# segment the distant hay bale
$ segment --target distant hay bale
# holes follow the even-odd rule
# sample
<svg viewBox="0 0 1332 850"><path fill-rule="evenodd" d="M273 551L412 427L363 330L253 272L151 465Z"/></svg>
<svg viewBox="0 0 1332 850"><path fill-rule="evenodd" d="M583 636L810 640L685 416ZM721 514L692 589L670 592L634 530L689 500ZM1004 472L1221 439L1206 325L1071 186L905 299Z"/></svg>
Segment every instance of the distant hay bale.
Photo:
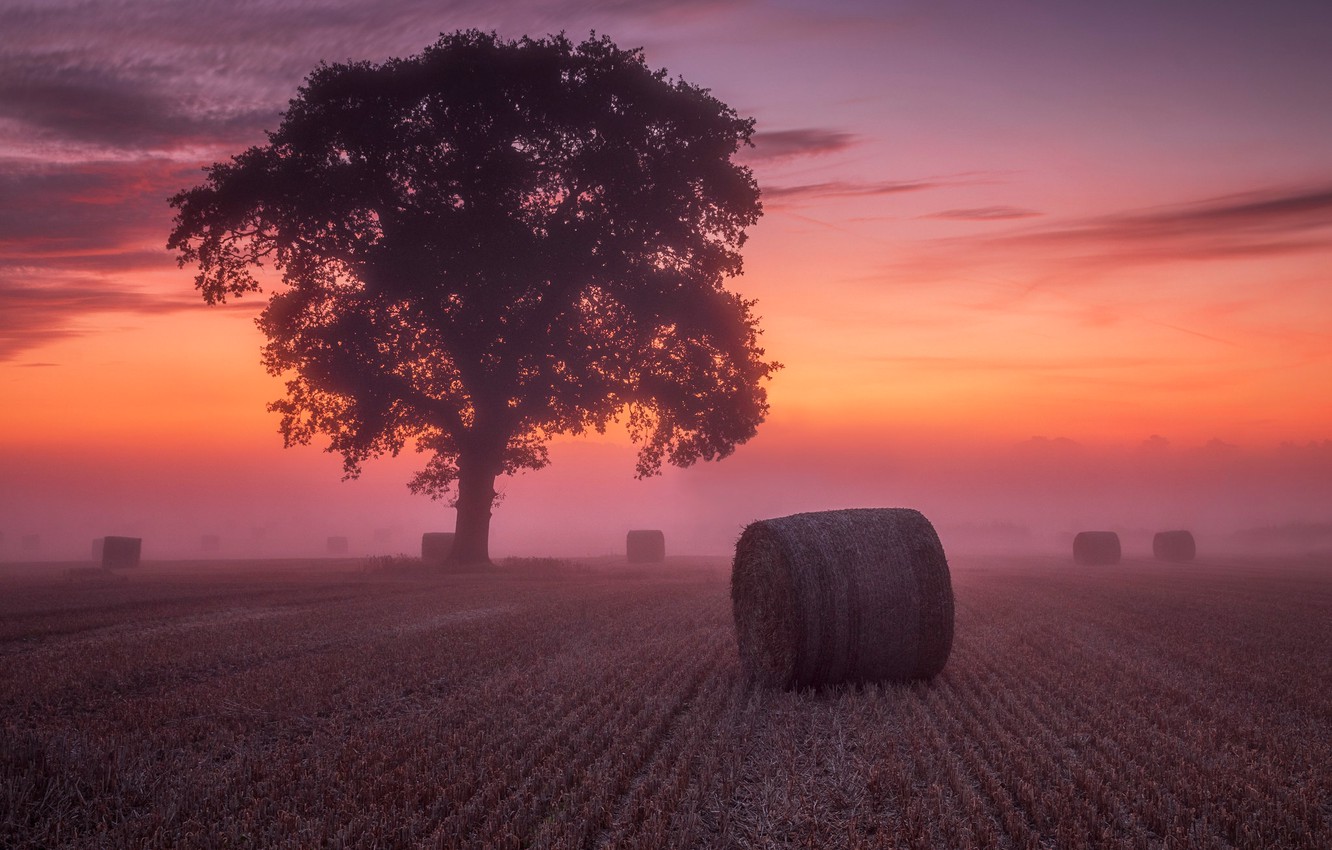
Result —
<svg viewBox="0 0 1332 850"><path fill-rule="evenodd" d="M200 545L201 551L208 552L217 552L220 548L220 536L215 534L203 534L200 539Z"/></svg>
<svg viewBox="0 0 1332 850"><path fill-rule="evenodd" d="M101 563L104 569L134 568L140 565L142 538L114 536L102 537Z"/></svg>
<svg viewBox="0 0 1332 850"><path fill-rule="evenodd" d="M1174 530L1156 533L1153 539L1153 552L1156 559L1161 560L1180 562L1193 561L1196 556L1196 542L1191 532L1187 530Z"/></svg>
<svg viewBox="0 0 1332 850"><path fill-rule="evenodd" d="M427 532L422 534L421 549L421 557L423 562L430 564L442 565L448 560L453 548L455 534L450 532Z"/></svg>
<svg viewBox="0 0 1332 850"><path fill-rule="evenodd" d="M326 543L326 553L333 555L344 555L348 553L349 549L349 545L348 538L344 536L328 536Z"/></svg>
<svg viewBox="0 0 1332 850"><path fill-rule="evenodd" d="M665 542L664 533L660 530L630 530L626 536L626 556L628 561L632 563L647 563L664 561L665 555Z"/></svg>
<svg viewBox="0 0 1332 850"><path fill-rule="evenodd" d="M1121 547L1118 533L1111 531L1084 531L1077 534L1074 539L1073 550L1075 563L1086 565L1102 565L1119 563L1121 556Z"/></svg>
<svg viewBox="0 0 1332 850"><path fill-rule="evenodd" d="M742 665L756 680L774 687L815 686L840 683L933 678L944 666L952 648L954 605L948 564L940 541L931 523L918 510L896 509L853 509L801 514L750 523L737 542L731 590L736 631Z"/></svg>

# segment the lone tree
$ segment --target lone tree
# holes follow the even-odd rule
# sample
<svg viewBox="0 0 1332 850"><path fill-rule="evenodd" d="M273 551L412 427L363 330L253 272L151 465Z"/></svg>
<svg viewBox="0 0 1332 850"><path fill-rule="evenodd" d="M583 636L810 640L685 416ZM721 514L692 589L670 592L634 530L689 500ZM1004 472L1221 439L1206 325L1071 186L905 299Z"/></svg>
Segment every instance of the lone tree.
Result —
<svg viewBox="0 0 1332 850"><path fill-rule="evenodd" d="M745 231L762 213L752 172L731 159L750 140L754 125L703 89L648 67L640 50L622 50L603 36L574 44L562 35L509 42L479 31L459 31L407 59L319 66L306 80L267 143L207 168L205 182L170 198L177 213L168 243L182 266L197 266L196 286L210 305L262 289L255 269L270 266L282 280L257 322L268 338L262 358L269 373L286 378L286 396L268 406L280 415L284 445L307 444L320 432L343 458L345 478L355 478L365 460L412 447L430 457L409 488L456 504L455 562L486 562L496 477L548 464L547 442L555 433L579 434L623 417L638 448L637 476L724 457L754 434L768 411L764 382L780 365L764 359L753 304L724 288L725 278L739 274Z"/></svg>

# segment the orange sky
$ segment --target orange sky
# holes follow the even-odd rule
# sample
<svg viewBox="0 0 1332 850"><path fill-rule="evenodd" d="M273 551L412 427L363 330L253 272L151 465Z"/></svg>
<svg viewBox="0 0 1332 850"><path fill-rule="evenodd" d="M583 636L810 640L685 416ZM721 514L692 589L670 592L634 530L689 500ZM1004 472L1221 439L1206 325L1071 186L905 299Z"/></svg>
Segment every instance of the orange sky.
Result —
<svg viewBox="0 0 1332 850"><path fill-rule="evenodd" d="M990 4L692 2L607 12L566 2L421 12L417 4L295 3L257 3L248 21L197 18L163 2L126 3L104 13L71 4L8 4L0 16L0 262L0 517L0 557L12 557L21 534L43 532L48 555L86 550L85 539L124 526L154 530L178 549L229 523L233 540L285 521L292 552L343 524L394 528L404 550L421 530L453 525L444 508L405 493L415 457L370 466L363 482L340 484L340 461L315 449L284 451L265 403L281 393L259 365L253 303L206 309L163 246L171 223L165 196L197 180L198 168L260 141L303 75L319 61L415 53L441 31L478 25L508 35L597 28L758 119L757 148L746 156L764 189L766 213L746 245L746 273L732 287L759 300L768 353L787 365L769 387L773 414L756 439L714 469L671 471L658 481L636 482L622 436L561 443L552 468L505 483L492 551L614 551L629 524L665 525L697 551L724 551L744 522L772 512L879 502L931 507L941 525L1015 520L1054 534L1077 523L1150 523L1153 514L1223 524L1329 517L1332 492L1332 330L1332 110L1332 13L1317 4L1119 4L1096 11L1048 1L996 9ZM1014 470L1046 469L1034 484ZM1055 453L1033 465L1031 447ZM1074 486L1100 475L1106 488Z"/></svg>

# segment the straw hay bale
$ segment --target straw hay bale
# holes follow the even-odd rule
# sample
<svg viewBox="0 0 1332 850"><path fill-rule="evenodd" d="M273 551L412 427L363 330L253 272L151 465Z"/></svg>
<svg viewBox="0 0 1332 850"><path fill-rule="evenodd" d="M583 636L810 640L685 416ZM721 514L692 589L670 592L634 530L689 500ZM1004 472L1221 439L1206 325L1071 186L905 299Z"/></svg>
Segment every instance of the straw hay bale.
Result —
<svg viewBox="0 0 1332 850"><path fill-rule="evenodd" d="M799 687L840 683L933 678L944 666L951 650L954 620L953 594L945 552L931 523L916 510L898 509L854 509L798 514L749 524L737 542L731 591L741 663L756 680L775 687Z"/></svg>
<svg viewBox="0 0 1332 850"><path fill-rule="evenodd" d="M630 530L626 536L626 556L628 561L632 563L644 563L665 561L665 544L664 533L660 530Z"/></svg>
<svg viewBox="0 0 1332 850"><path fill-rule="evenodd" d="M343 536L328 536L326 543L326 553L333 555L344 555L348 553L349 549L349 542L347 537Z"/></svg>
<svg viewBox="0 0 1332 850"><path fill-rule="evenodd" d="M1075 563L1087 565L1118 564L1121 558L1121 547L1118 533L1111 531L1084 531L1077 534L1074 539L1073 550Z"/></svg>
<svg viewBox="0 0 1332 850"><path fill-rule="evenodd" d="M1153 551L1155 559L1180 562L1193 561L1196 556L1196 541L1189 530L1173 530L1155 533L1153 540Z"/></svg>
<svg viewBox="0 0 1332 850"><path fill-rule="evenodd" d="M142 538L115 536L107 536L102 539L101 561L103 569L131 568L139 566L141 553Z"/></svg>
<svg viewBox="0 0 1332 850"><path fill-rule="evenodd" d="M447 561L452 552L455 534L451 532L427 532L422 534L421 549L421 557L423 562L441 565Z"/></svg>

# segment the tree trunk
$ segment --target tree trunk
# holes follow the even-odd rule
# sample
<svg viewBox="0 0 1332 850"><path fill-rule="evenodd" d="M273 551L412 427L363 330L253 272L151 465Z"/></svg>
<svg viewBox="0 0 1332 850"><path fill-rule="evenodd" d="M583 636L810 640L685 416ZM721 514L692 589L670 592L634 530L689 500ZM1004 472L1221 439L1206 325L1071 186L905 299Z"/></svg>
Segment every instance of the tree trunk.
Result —
<svg viewBox="0 0 1332 850"><path fill-rule="evenodd" d="M496 473L491 465L466 462L466 458L460 458L456 505L457 515L453 548L448 562L458 566L489 565L488 540L492 508L496 495L494 487Z"/></svg>

